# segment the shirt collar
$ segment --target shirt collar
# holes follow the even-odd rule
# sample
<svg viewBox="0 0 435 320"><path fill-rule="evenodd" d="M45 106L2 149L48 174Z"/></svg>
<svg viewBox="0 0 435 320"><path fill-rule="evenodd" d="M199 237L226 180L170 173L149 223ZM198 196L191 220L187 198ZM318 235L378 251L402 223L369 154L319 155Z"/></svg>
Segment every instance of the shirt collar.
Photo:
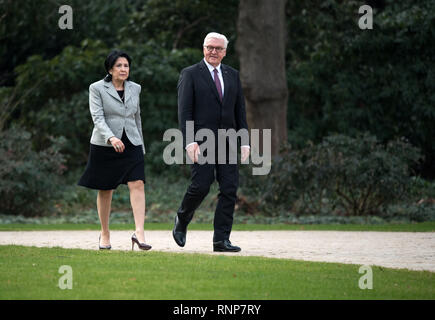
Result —
<svg viewBox="0 0 435 320"><path fill-rule="evenodd" d="M210 72L212 73L215 68L214 66L213 66L206 61L204 57L204 61ZM216 68L217 69L220 74L221 72L221 62Z"/></svg>

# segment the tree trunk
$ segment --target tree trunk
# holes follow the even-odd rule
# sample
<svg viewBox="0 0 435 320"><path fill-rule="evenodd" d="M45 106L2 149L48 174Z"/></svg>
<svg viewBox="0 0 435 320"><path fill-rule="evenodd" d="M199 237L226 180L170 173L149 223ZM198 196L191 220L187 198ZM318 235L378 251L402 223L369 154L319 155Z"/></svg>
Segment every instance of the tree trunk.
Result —
<svg viewBox="0 0 435 320"><path fill-rule="evenodd" d="M239 4L238 29L238 38L236 46L240 61L240 75L246 101L247 119L250 129L272 129L272 138L271 144L272 156L277 155L281 144L287 142L287 104L288 94L285 63L285 41L286 37L285 6L286 0L241 0Z"/></svg>

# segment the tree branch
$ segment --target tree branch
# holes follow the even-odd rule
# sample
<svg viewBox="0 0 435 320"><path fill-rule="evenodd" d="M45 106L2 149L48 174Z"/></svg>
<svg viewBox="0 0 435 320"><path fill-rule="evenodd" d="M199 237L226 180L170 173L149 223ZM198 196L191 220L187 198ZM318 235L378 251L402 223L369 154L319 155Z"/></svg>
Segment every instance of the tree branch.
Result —
<svg viewBox="0 0 435 320"><path fill-rule="evenodd" d="M14 103L13 102L14 99L17 93L17 88L19 87L15 86L12 93L12 96L7 99L7 103L3 106L3 110L0 109L0 133L3 129L5 123L9 116L14 112L17 107L22 101L25 98L33 91L37 88L38 88L42 81L42 79L40 79L40 80L36 82L34 86L33 86L29 89Z"/></svg>
<svg viewBox="0 0 435 320"><path fill-rule="evenodd" d="M196 20L190 24L179 30L177 33L176 39L174 40L173 47L174 50L178 48L179 43L184 33L188 30L192 28L204 20L205 20L211 17L208 15L206 15Z"/></svg>

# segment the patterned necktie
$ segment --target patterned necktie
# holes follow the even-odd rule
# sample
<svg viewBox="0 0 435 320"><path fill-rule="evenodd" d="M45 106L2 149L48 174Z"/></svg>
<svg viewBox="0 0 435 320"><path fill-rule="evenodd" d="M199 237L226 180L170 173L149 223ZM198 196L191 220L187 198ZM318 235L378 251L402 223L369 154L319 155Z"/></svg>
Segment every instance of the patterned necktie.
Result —
<svg viewBox="0 0 435 320"><path fill-rule="evenodd" d="M220 99L222 102L222 90L221 83L218 76L218 70L216 69L212 70L214 71L214 80L217 90L219 94Z"/></svg>

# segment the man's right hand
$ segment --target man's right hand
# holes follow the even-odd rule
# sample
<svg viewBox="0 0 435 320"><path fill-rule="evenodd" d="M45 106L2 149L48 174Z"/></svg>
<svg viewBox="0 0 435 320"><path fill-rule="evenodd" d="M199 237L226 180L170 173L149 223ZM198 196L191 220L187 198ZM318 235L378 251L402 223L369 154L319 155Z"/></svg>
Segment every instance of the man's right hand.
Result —
<svg viewBox="0 0 435 320"><path fill-rule="evenodd" d="M200 153L200 149L198 144L196 143L192 143L194 144L189 145L186 149L187 154L192 161L194 163L198 162L198 157Z"/></svg>

